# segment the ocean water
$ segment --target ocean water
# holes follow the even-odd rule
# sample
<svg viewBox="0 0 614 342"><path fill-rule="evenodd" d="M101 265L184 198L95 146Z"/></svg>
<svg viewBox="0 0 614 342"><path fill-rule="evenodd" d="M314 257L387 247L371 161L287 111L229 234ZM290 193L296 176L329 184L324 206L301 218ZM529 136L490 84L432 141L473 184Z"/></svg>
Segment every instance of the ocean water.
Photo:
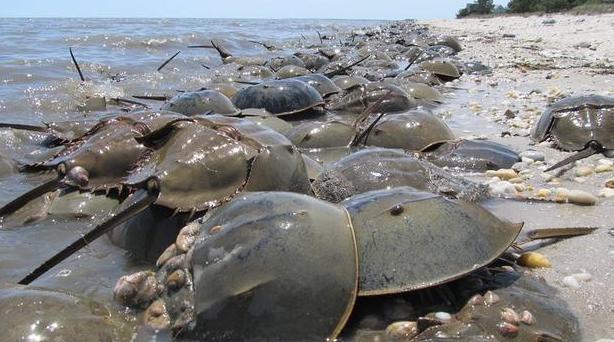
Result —
<svg viewBox="0 0 614 342"><path fill-rule="evenodd" d="M210 73L201 64L213 67L222 62L214 49L188 49L187 45L208 45L212 39L220 40L233 54L240 55L284 54L284 49L291 53L312 42L319 42L317 32L330 36L342 32L379 25L382 21L330 20L261 20L239 19L69 19L56 18L52 19L0 19L0 37L3 41L0 56L0 120L36 122L62 119L76 115L75 107L88 95L102 95L108 98L145 93L197 89L205 84ZM69 54L68 47L72 48L88 82L82 85ZM283 49L271 53L261 46L248 40L273 43ZM180 49L182 53L160 72L155 69Z"/></svg>
<svg viewBox="0 0 614 342"><path fill-rule="evenodd" d="M283 55L295 52L312 43L319 43L318 32L328 36L336 36L341 33L382 24L378 21L306 20L157 19L0 19L0 122L38 123L82 118L89 115L78 111L77 107L87 96L124 97L139 94L176 94L176 90L194 90L205 85L218 71L205 69L202 64L212 67L223 65L219 56L213 49L188 49L187 45L205 45L215 38L236 55ZM111 244L108 238L104 237L90 244L36 281L33 285L63 290L97 300L121 314L122 308L113 301L112 288L119 277L148 267L138 263L125 251ZM0 287L14 283L101 220L105 217L84 218L64 217L60 215L37 223L29 223L22 226L0 228ZM41 183L43 175L19 174L14 161L39 153L43 134L1 128L0 133L0 206ZM68 53L71 46L87 81L82 83ZM272 52L248 40L272 43L281 49ZM181 54L159 72L155 70L167 59L181 49ZM37 210L37 202L27 210ZM329 45L336 45L336 40L329 40Z"/></svg>

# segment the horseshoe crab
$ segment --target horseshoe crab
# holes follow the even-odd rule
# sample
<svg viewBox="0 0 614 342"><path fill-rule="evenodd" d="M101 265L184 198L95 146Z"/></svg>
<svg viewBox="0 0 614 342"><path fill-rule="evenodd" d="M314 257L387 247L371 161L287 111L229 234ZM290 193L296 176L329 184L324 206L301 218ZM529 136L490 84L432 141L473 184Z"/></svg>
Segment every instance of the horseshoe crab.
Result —
<svg viewBox="0 0 614 342"><path fill-rule="evenodd" d="M166 326L183 337L200 339L263 340L313 340L336 337L344 325L353 307L357 291L358 265L355 239L347 212L342 208L304 195L277 192L247 194L237 198L210 215L201 223L192 223L184 228L179 235L189 237L189 255L175 243L160 259L158 274L151 276L137 274L121 278L114 289L115 298L125 305L157 305L156 296L141 296L161 286L165 289L158 292L170 318ZM335 264L325 268L320 265L335 259ZM182 274L181 283L176 282L178 272ZM142 279L152 279L146 283Z"/></svg>
<svg viewBox="0 0 614 342"><path fill-rule="evenodd" d="M320 69L329 63L330 61L329 59L321 54L313 53L304 53L298 52L294 54L303 61L305 68L313 72Z"/></svg>
<svg viewBox="0 0 614 342"><path fill-rule="evenodd" d="M233 99L234 105L241 109L252 108L264 108L269 112L277 116L288 115L324 106L324 100L318 91L307 83L296 80L288 79L286 80L268 81L247 87L239 91Z"/></svg>
<svg viewBox="0 0 614 342"><path fill-rule="evenodd" d="M452 63L450 61L441 59L442 60L434 60L422 62L420 65L422 69L430 72L436 75L440 79L445 82L453 80L459 78L461 75L457 67Z"/></svg>
<svg viewBox="0 0 614 342"><path fill-rule="evenodd" d="M577 153L549 167L546 171L552 170L581 159L600 153L608 157L614 157L614 98L596 95L568 97L553 104L544 112L531 132L531 139L538 143L550 138L554 143L555 147L567 151L578 151Z"/></svg>
<svg viewBox="0 0 614 342"><path fill-rule="evenodd" d="M370 133L365 139L365 145L393 148L399 148L412 151L418 151L435 142L454 139L454 135L448 126L443 121L433 114L422 110L415 110L404 113L386 115L378 122L373 127Z"/></svg>
<svg viewBox="0 0 614 342"><path fill-rule="evenodd" d="M416 107L415 101L403 90L396 86L379 82L381 83L369 83L355 88L348 93L331 106L331 110L359 113L364 111L365 109L379 101L377 111L386 113L391 112L402 112ZM387 97L381 102L380 100L383 96Z"/></svg>
<svg viewBox="0 0 614 342"><path fill-rule="evenodd" d="M363 296L396 293L430 287L458 278L492 262L504 252L516 238L522 228L522 224L516 225L502 221L483 208L473 203L448 199L431 193L419 192L409 186L372 191L353 196L340 203L347 209L352 219L357 241L360 261L359 294ZM453 228L449 223L454 221ZM435 249L436 253L429 253Z"/></svg>
<svg viewBox="0 0 614 342"><path fill-rule="evenodd" d="M424 160L420 160L406 154L401 150L378 148L369 148L351 154L328 166L311 185L316 197L333 202L339 202L353 195L375 190L406 186L410 186L417 189L473 201L486 197L487 191L486 187L453 175Z"/></svg>
<svg viewBox="0 0 614 342"><path fill-rule="evenodd" d="M269 60L265 65L274 70L278 70L286 66L295 66L305 68L305 63L298 57L294 55L287 55L289 56L276 57Z"/></svg>
<svg viewBox="0 0 614 342"><path fill-rule="evenodd" d="M278 79L284 79L307 75L311 73L307 68L301 67L293 65L287 65L282 67L278 70L275 73Z"/></svg>
<svg viewBox="0 0 614 342"><path fill-rule="evenodd" d="M409 95L417 100L432 101L430 102L443 103L443 97L441 93L436 89L423 83L413 82L408 79L398 78L392 79L386 78L383 82L393 84L406 91Z"/></svg>
<svg viewBox="0 0 614 342"><path fill-rule="evenodd" d="M305 122L292 128L286 135L292 142L295 146L303 148L323 148L347 146L356 132L351 125L340 121L332 120L327 122L315 121Z"/></svg>
<svg viewBox="0 0 614 342"><path fill-rule="evenodd" d="M341 92L341 89L335 85L335 83L325 76L321 74L310 74L307 75L296 77L294 79L306 82L313 87L320 93L323 98L326 98L327 96Z"/></svg>
<svg viewBox="0 0 614 342"><path fill-rule="evenodd" d="M336 86L343 90L348 90L353 88L359 86L369 83L370 82L366 79L362 77L356 76L350 76L345 75L341 76L336 76L333 78L333 82L334 82Z"/></svg>
<svg viewBox="0 0 614 342"><path fill-rule="evenodd" d="M265 58L254 56L246 56L242 57L234 56L224 47L220 43L216 41L212 40L211 43L212 47L217 51L221 58L224 64L234 63L240 65L246 66L251 65L258 65L263 66L268 62Z"/></svg>
<svg viewBox="0 0 614 342"><path fill-rule="evenodd" d="M152 133L142 140L149 140L153 150L147 159L140 161L120 185L135 190L125 201L120 211L60 252L27 276L19 283L28 284L50 268L103 234L152 205L168 208L176 213L187 213L191 216L197 213L203 213L228 201L242 191L280 190L309 193L309 181L302 156L283 135L246 120L218 115L194 116L190 121L173 122Z"/></svg>
<svg viewBox="0 0 614 342"><path fill-rule="evenodd" d="M452 36L448 36L444 35L445 36L438 36L436 40L435 45L442 45L447 46L451 48L456 52L458 52L462 51L462 46L459 40L456 38Z"/></svg>
<svg viewBox="0 0 614 342"><path fill-rule="evenodd" d="M459 139L461 140L443 141L435 142L425 147L421 151L421 155L432 163L440 167L460 168L465 170L478 171L505 169L511 168L515 163L520 161L520 156L514 151L503 145L494 142L486 141L471 140Z"/></svg>
<svg viewBox="0 0 614 342"><path fill-rule="evenodd" d="M337 205L299 194L279 192L252 193L238 197L201 220L187 225L159 260L157 274L141 272L120 278L114 290L115 297L122 305L148 307L145 316L148 321L154 308L165 307L167 320L162 328L170 328L185 338L214 339L218 338L268 340L312 340L336 337L344 326L352 309L357 294L361 296L403 291L448 281L473 270L498 256L517 235L519 227L505 224L475 205L445 200L433 194L417 193L408 187L365 194ZM465 244L477 231L484 232L483 238L473 239L465 256L456 262L441 256L447 267L433 271L434 262L419 252L425 241L435 244ZM445 208L446 216L437 221L429 221L428 209L423 219L417 209L434 205L438 208ZM407 236L410 246L396 241L391 244L398 247L392 253L388 246L396 234ZM451 237L448 228L449 219L461 221ZM399 266L397 277L387 274L395 265ZM322 269L321 262L335 260L334 265ZM412 266L429 270L419 276ZM387 264L384 269L373 270L373 266ZM372 238L385 244L376 246ZM401 257L405 253L410 253L410 259ZM416 258L411 254L415 243ZM383 225L372 225L378 219Z"/></svg>
<svg viewBox="0 0 614 342"><path fill-rule="evenodd" d="M0 210L0 215L4 216L16 211L33 199L62 186L66 186L90 192L103 191L107 193L115 189L122 189L121 180L127 176L137 162L149 154L151 150L139 140L150 132L168 124L187 119L186 117L177 115L161 115L157 113L146 112L139 118L121 116L100 122L81 138L71 142L64 149L47 161L38 164L26 165L26 170L39 171L43 170L56 171L56 175L42 184L4 205Z"/></svg>
<svg viewBox="0 0 614 342"><path fill-rule="evenodd" d="M232 101L223 94L214 90L200 90L202 91L190 92L185 92L174 97L162 107L162 110L166 110L182 114L189 116L208 113L212 112L218 114L234 116L240 114L240 111L233 105Z"/></svg>
<svg viewBox="0 0 614 342"><path fill-rule="evenodd" d="M84 341L92 340L107 341L130 340L132 333L126 326L126 322L122 322L108 309L102 305L84 298L80 298L66 293L37 288L15 287L0 289L0 304L2 308L2 319L0 325L3 340L10 341Z"/></svg>

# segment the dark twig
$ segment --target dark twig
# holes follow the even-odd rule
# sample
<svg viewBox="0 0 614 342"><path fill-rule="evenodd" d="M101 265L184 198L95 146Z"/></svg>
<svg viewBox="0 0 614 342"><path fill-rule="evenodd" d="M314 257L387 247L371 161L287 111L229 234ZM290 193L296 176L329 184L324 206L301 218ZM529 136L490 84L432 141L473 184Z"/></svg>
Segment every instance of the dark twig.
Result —
<svg viewBox="0 0 614 342"><path fill-rule="evenodd" d="M127 99L119 98L113 98L113 100L119 103L124 103L136 105L141 106L148 109L149 108L151 108L148 105L137 101Z"/></svg>
<svg viewBox="0 0 614 342"><path fill-rule="evenodd" d="M154 95L150 96L144 95L133 95L132 97L134 98L146 100L159 101L165 101L169 99L169 97L168 96L160 95L158 96Z"/></svg>
<svg viewBox="0 0 614 342"><path fill-rule="evenodd" d="M71 58L77 70L79 75L82 82L85 82L85 79L83 75L79 65L74 56L72 49L72 47L69 47L69 53L70 51Z"/></svg>
<svg viewBox="0 0 614 342"><path fill-rule="evenodd" d="M370 114L374 113L378 106L390 96L394 92L390 91L381 97L374 103L363 111L356 120L353 125L355 132L354 136L348 145L348 147L353 147L359 144L361 140L366 139L368 135L377 122L385 115L385 112L380 113L380 115L364 130L359 133L358 128L362 122L364 122L370 115Z"/></svg>
<svg viewBox="0 0 614 342"><path fill-rule="evenodd" d="M212 69L208 66L204 64L201 64L202 67L208 70Z"/></svg>
<svg viewBox="0 0 614 342"><path fill-rule="evenodd" d="M405 71L409 69L420 57L423 53L423 49L419 54L410 61L409 62L406 68L404 69Z"/></svg>
<svg viewBox="0 0 614 342"><path fill-rule="evenodd" d="M318 35L321 45L323 45L323 39L321 33L318 31L316 31Z"/></svg>
<svg viewBox="0 0 614 342"><path fill-rule="evenodd" d="M162 69L171 61L179 54L181 53L181 50L180 50L177 52L168 59L161 65L157 68L157 71L160 71Z"/></svg>

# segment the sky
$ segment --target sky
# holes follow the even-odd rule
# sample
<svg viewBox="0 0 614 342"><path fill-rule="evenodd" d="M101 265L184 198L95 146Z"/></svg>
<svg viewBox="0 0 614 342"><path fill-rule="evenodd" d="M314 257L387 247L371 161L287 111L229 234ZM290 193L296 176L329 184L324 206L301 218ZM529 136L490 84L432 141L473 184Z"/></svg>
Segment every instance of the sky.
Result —
<svg viewBox="0 0 614 342"><path fill-rule="evenodd" d="M134 17L207 18L319 18L342 19L404 19L408 18L419 19L452 18L469 0L326 0L218 0L214 1L208 0L82 0L0 0L0 17ZM510 0L495 0L495 4L505 5Z"/></svg>

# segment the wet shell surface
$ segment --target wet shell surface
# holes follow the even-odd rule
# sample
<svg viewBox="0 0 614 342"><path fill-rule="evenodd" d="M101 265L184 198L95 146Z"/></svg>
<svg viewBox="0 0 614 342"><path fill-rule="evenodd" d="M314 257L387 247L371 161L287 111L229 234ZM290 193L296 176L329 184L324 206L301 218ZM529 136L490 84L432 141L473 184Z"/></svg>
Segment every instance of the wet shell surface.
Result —
<svg viewBox="0 0 614 342"><path fill-rule="evenodd" d="M324 100L318 91L307 83L296 80L290 79L286 80L270 81L248 87L243 89L236 94L233 100L234 104L240 109L253 108L263 108L275 115L287 115L307 110L324 104Z"/></svg>

